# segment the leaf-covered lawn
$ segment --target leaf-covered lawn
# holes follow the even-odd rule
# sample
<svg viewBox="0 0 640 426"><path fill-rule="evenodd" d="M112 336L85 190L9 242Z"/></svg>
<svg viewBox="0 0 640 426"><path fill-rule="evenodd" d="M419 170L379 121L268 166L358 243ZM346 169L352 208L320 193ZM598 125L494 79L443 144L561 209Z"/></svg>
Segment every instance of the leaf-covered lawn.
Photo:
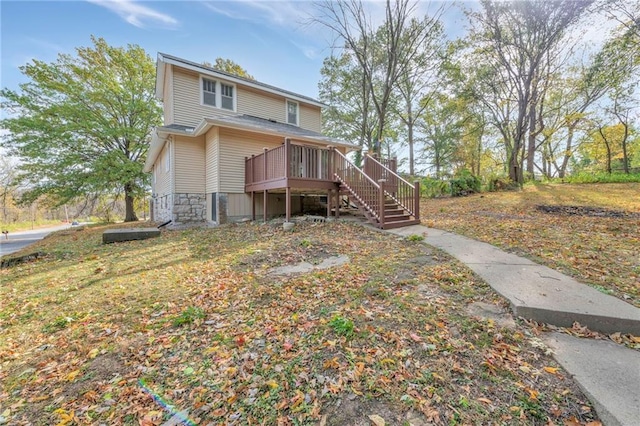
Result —
<svg viewBox="0 0 640 426"><path fill-rule="evenodd" d="M584 424L595 419L595 413L565 372L547 355L533 328L479 318L468 312L473 301L502 307L505 303L465 268L428 246L349 223L301 223L290 233L277 226L253 224L165 232L157 239L102 246L100 228L59 232L28 250L45 252L45 257L0 270L0 417L9 424L111 424L152 425L188 417L184 424L292 425L297 424L354 425L381 424L381 418L389 425L460 424ZM348 264L289 275L275 275L273 268L305 261L315 265L339 255L349 257Z"/></svg>
<svg viewBox="0 0 640 426"><path fill-rule="evenodd" d="M430 226L455 232L496 245L502 248L525 256L572 276L600 290L640 307L640 183L622 184L591 184L575 185L563 184L527 186L521 191L494 193L451 199L422 200L423 221Z"/></svg>

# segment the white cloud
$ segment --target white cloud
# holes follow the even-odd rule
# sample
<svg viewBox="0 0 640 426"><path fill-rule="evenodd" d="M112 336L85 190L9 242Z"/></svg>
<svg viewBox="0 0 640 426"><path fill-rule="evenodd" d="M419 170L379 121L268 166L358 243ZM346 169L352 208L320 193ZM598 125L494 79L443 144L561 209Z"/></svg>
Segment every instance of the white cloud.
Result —
<svg viewBox="0 0 640 426"><path fill-rule="evenodd" d="M114 12L127 22L139 28L144 28L148 23L170 27L176 27L179 23L176 19L169 15L160 12L131 0L86 0L89 2L101 6Z"/></svg>
<svg viewBox="0 0 640 426"><path fill-rule="evenodd" d="M242 20L258 23L264 23L281 27L295 27L307 21L310 15L310 11L312 6L312 2L304 1L296 1L250 0L238 0L233 2L225 1L203 1L202 4L213 12L233 19Z"/></svg>

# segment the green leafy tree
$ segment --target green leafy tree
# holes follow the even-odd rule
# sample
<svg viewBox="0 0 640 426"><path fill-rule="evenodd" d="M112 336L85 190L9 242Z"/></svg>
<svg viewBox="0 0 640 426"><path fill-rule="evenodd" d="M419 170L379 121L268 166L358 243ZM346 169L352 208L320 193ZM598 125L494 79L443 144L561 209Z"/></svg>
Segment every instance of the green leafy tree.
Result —
<svg viewBox="0 0 640 426"><path fill-rule="evenodd" d="M203 65L214 69L220 71L247 79L252 80L256 79L251 75L241 66L232 60L219 57L217 57L214 64L206 61L202 63Z"/></svg>
<svg viewBox="0 0 640 426"><path fill-rule="evenodd" d="M134 199L142 195L148 186L148 175L143 172L143 165L148 149L152 129L161 122L161 109L154 97L155 71L154 62L140 46L130 45L126 48L109 46L104 39L92 37L93 46L77 48L75 56L62 54L52 63L35 60L20 69L29 80L16 91L5 88L0 93L3 108L11 114L0 122L9 133L3 138L2 145L21 160L19 178L28 189L24 196L27 203L46 193L60 205L81 196L108 194L114 196L125 194L125 221L135 221Z"/></svg>

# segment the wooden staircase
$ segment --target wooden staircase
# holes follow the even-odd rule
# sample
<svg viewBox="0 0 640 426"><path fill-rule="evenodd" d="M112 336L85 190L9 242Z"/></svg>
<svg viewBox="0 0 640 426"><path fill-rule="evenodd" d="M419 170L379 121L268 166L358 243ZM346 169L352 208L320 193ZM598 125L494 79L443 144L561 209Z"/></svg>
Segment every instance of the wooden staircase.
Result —
<svg viewBox="0 0 640 426"><path fill-rule="evenodd" d="M357 210L373 225L381 229L392 229L407 226L419 224L421 223L419 219L415 219L415 217L405 209L400 206L394 199L388 196L385 197L384 208L384 225L381 226L380 221L377 216L375 216L366 208L364 206L360 199L354 196L348 188L341 184L340 189L340 194L348 197L349 202L357 207Z"/></svg>
<svg viewBox="0 0 640 426"><path fill-rule="evenodd" d="M340 193L347 196L350 202L357 206L359 210L371 224L381 229L392 229L420 223L419 208L419 185L417 181L412 185L397 175L394 171L382 164L372 157L366 156L368 162L367 173L354 165L336 150L338 161L334 177L340 182Z"/></svg>

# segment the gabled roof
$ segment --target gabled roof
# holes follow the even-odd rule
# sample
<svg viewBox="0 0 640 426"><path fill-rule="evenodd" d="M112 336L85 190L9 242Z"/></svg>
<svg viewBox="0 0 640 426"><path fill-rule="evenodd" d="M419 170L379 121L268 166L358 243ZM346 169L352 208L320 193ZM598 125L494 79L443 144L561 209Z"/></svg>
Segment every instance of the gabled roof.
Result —
<svg viewBox="0 0 640 426"><path fill-rule="evenodd" d="M164 96L164 79L165 69L164 64L170 64L216 78L220 78L242 85L274 94L280 95L293 100L319 107L326 107L327 105L315 99L254 80L249 79L214 69L197 63L164 53L158 53L157 61L156 84L156 95L158 99L162 100Z"/></svg>
<svg viewBox="0 0 640 426"><path fill-rule="evenodd" d="M234 115L230 116L215 116L203 118L195 128L175 124L157 127L151 142L144 168L144 172L149 172L161 151L168 135L178 135L196 137L203 135L212 127L217 126L223 128L242 130L282 137L300 141L346 148L350 151L362 149L360 146L329 137L319 133L292 125L265 119L249 115Z"/></svg>

